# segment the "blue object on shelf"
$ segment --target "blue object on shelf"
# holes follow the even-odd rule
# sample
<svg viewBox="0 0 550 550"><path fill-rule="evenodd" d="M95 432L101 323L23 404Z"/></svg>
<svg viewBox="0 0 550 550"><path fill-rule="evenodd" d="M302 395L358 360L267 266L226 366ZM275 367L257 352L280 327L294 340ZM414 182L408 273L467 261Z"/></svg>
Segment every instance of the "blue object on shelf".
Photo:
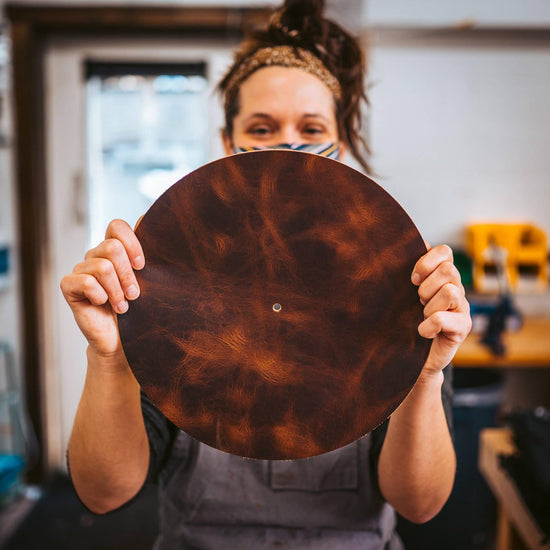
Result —
<svg viewBox="0 0 550 550"><path fill-rule="evenodd" d="M5 493L11 489L14 484L18 481L20 475L25 467L25 462L22 456L10 454L0 454L0 497Z"/></svg>
<svg viewBox="0 0 550 550"><path fill-rule="evenodd" d="M6 275L9 271L9 248L5 245L0 244L0 275Z"/></svg>
<svg viewBox="0 0 550 550"><path fill-rule="evenodd" d="M0 505L19 491L23 484L23 473L28 466L33 463L36 447L34 433L26 420L25 413L20 397L20 393L17 387L14 356L10 344L0 341Z"/></svg>

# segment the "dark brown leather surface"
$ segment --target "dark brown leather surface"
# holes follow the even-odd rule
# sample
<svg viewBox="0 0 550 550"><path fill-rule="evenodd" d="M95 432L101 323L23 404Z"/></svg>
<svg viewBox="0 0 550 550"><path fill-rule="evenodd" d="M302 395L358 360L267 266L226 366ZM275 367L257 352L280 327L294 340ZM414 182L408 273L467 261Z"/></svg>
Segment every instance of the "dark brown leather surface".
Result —
<svg viewBox="0 0 550 550"><path fill-rule="evenodd" d="M129 364L146 394L170 420L196 439L221 450L248 457L276 459L300 458L327 452L358 439L384 421L411 390L426 359L431 342L418 336L417 327L423 318L416 288L409 282L413 266L426 249L418 231L402 208L377 184L340 162L307 153L270 150L234 155L209 164L186 176L161 196L144 217L136 232L145 252L146 267L137 273L142 294L119 319L120 335Z"/></svg>

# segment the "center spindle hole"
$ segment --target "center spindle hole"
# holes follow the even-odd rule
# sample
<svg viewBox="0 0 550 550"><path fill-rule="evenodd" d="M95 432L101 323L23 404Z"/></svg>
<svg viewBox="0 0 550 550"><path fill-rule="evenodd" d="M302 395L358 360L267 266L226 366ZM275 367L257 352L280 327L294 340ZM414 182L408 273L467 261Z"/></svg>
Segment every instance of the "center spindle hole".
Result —
<svg viewBox="0 0 550 550"><path fill-rule="evenodd" d="M275 303L272 307L273 311L278 313L279 312L283 309L282 308L281 304L277 303Z"/></svg>

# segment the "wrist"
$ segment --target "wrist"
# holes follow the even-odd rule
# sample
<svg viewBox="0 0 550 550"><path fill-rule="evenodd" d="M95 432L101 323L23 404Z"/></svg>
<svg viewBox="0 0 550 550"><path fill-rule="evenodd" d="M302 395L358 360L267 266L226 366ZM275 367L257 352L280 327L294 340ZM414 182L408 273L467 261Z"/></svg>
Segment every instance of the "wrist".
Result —
<svg viewBox="0 0 550 550"><path fill-rule="evenodd" d="M436 388L440 390L444 380L444 375L442 370L432 371L424 369L423 370L417 380L415 386L426 387L432 387Z"/></svg>
<svg viewBox="0 0 550 550"><path fill-rule="evenodd" d="M443 381L443 375L442 371L432 373L426 372L422 372L412 389L398 408L398 410L403 410L412 407L416 408L421 403L426 403L441 402L441 388Z"/></svg>
<svg viewBox="0 0 550 550"><path fill-rule="evenodd" d="M441 406L441 388L443 381L443 373L440 371L433 373L421 373L413 388L394 412L391 416L395 423L400 418L407 426L412 422L414 418L426 418L426 414L430 415Z"/></svg>
<svg viewBox="0 0 550 550"><path fill-rule="evenodd" d="M99 352L90 345L87 347L87 353L88 367L95 370L99 369L106 372L115 374L118 373L130 373L131 371L123 351L121 347L115 351L110 353L103 353Z"/></svg>

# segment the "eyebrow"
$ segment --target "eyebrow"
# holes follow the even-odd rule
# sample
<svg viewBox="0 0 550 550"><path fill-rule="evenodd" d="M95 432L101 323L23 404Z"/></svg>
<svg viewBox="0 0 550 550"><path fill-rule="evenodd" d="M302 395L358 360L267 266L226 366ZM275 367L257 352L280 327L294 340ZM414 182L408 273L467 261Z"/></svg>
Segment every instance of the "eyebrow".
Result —
<svg viewBox="0 0 550 550"><path fill-rule="evenodd" d="M253 113L253 114L247 117L244 122L246 122L252 119L257 118L272 119L274 118L270 115L266 113Z"/></svg>
<svg viewBox="0 0 550 550"><path fill-rule="evenodd" d="M329 122L329 119L323 115L319 113L306 113L301 117L304 118L320 118L328 122Z"/></svg>
<svg viewBox="0 0 550 550"><path fill-rule="evenodd" d="M244 122L247 122L255 118L259 118L272 120L274 117L267 113L258 112L260 113L254 113L246 118ZM329 119L323 115L319 113L306 113L300 118L320 118L328 122L329 122Z"/></svg>

